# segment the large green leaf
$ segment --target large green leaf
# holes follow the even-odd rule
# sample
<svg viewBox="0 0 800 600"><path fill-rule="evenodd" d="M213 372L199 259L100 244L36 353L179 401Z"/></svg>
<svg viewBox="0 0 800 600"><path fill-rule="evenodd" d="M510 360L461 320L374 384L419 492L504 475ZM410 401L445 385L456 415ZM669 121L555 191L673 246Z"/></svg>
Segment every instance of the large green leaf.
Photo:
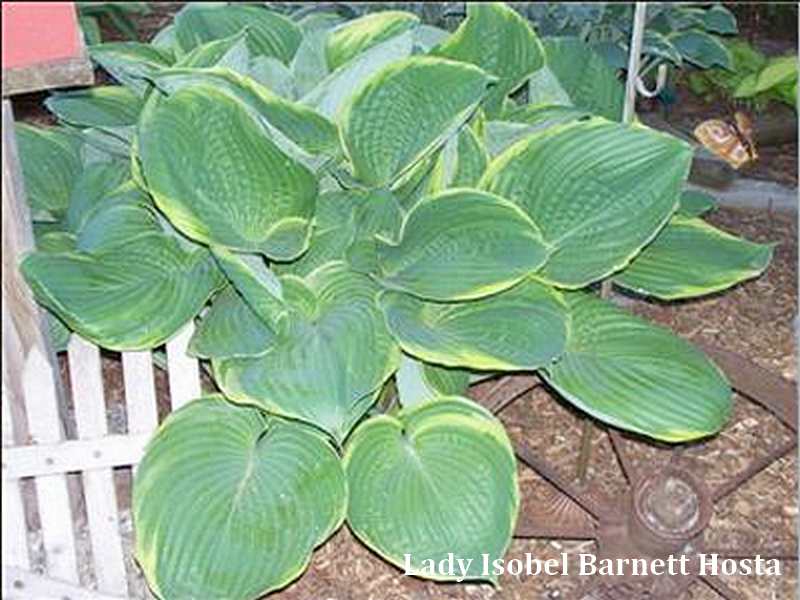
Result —
<svg viewBox="0 0 800 600"><path fill-rule="evenodd" d="M366 202L366 194L357 191L350 190L346 191L332 191L321 194L318 200L314 227L308 251L296 261L275 265L276 272L305 276L317 268L329 262L344 260L346 256L346 251L355 238L356 230L354 215L356 208Z"/></svg>
<svg viewBox="0 0 800 600"><path fill-rule="evenodd" d="M151 45L137 42L110 42L89 47L90 57L117 80L140 96L144 96L151 86L145 78L163 68L170 66L174 62L174 58L170 54Z"/></svg>
<svg viewBox="0 0 800 600"><path fill-rule="evenodd" d="M276 337L274 332L267 323L259 317L233 286L228 286L214 298L208 311L201 319L188 347L188 354L202 358L224 358L242 356L256 356L265 353Z"/></svg>
<svg viewBox="0 0 800 600"><path fill-rule="evenodd" d="M114 246L127 245L138 237L163 231L156 213L148 197L130 183L115 190L103 199L90 213L77 232L76 245L77 250L95 253L101 249L108 249Z"/></svg>
<svg viewBox="0 0 800 600"><path fill-rule="evenodd" d="M624 95L624 89L622 84L617 78L615 70L607 64L604 58L578 38L552 38L545 41L547 66L534 74L530 79L528 91L528 103L533 104L571 106L611 120L621 120Z"/></svg>
<svg viewBox="0 0 800 600"><path fill-rule="evenodd" d="M33 220L56 220L63 216L68 207L71 191L82 169L79 147L59 129L45 129L17 122L15 129L20 161L28 200Z"/></svg>
<svg viewBox="0 0 800 600"><path fill-rule="evenodd" d="M317 192L317 181L309 170L283 153L259 128L243 104L227 94L206 84L180 89L144 112L139 128L138 150L144 177L156 203L179 231L196 240L247 252L259 252L274 259L291 260L306 250Z"/></svg>
<svg viewBox="0 0 800 600"><path fill-rule="evenodd" d="M443 303L425 302L408 295L395 292L384 292L379 298L389 329L404 351L430 363L481 370L515 371L536 369L550 363L563 352L568 328L566 310L558 292L532 280L528 280L511 289L488 298L464 303Z"/></svg>
<svg viewBox="0 0 800 600"><path fill-rule="evenodd" d="M732 68L732 58L729 50L715 37L699 30L688 30L674 33L668 36L670 42L681 54L685 60L701 68L709 68L717 66L727 69Z"/></svg>
<svg viewBox="0 0 800 600"><path fill-rule="evenodd" d="M328 263L302 279L289 275L282 277L285 301L293 311L288 323L268 351L260 357L225 359L213 362L216 380L227 396L237 401L255 404L271 412L309 422L328 432L340 443L374 401L374 394L397 367L399 351L387 329L375 299L378 288L368 277L350 271L341 263Z"/></svg>
<svg viewBox="0 0 800 600"><path fill-rule="evenodd" d="M142 108L142 99L127 87L123 86L99 86L83 90L64 92L58 92L50 96L45 102L46 107L57 116L60 120L75 126L84 127L109 128L126 127L136 124Z"/></svg>
<svg viewBox="0 0 800 600"><path fill-rule="evenodd" d="M770 59L763 68L747 77L743 78L734 91L734 97L748 97L763 92L771 90L781 85L796 83L798 78L798 69L797 56L793 55L775 57ZM794 105L796 101L796 95L791 98L790 104Z"/></svg>
<svg viewBox="0 0 800 600"><path fill-rule="evenodd" d="M138 236L127 244L117 245L93 253L71 252L53 254L37 252L25 257L21 269L37 300L83 337L103 347L115 350L137 350L150 349L163 343L199 312L208 298L222 283L221 275L205 249L191 252L183 250L176 240L160 233Z"/></svg>
<svg viewBox="0 0 800 600"><path fill-rule="evenodd" d="M290 100L294 100L299 97L296 88L294 76L291 69L273 57L260 56L251 61L247 73L250 78L269 89L277 95Z"/></svg>
<svg viewBox="0 0 800 600"><path fill-rule="evenodd" d="M669 442L681 442L713 434L720 430L731 413L731 390L722 372L699 351L667 330L647 323L589 294L577 292L566 296L571 312L570 332L566 351L560 361L542 371L548 382L577 407L608 424Z"/></svg>
<svg viewBox="0 0 800 600"><path fill-rule="evenodd" d="M615 283L640 293L667 300L696 297L719 291L761 274L770 262L772 254L772 246L753 243L736 237L717 229L698 218L689 218L676 216L659 234L632 262L628 267L614 278Z"/></svg>
<svg viewBox="0 0 800 600"><path fill-rule="evenodd" d="M353 166L355 178L365 184L375 187L386 187L438 147L464 123L480 102L491 80L487 74L472 65L425 56L416 56L390 65L366 81L346 108L342 120L342 139Z"/></svg>
<svg viewBox="0 0 800 600"><path fill-rule="evenodd" d="M136 529L135 555L153 591L161 598L219 598L249 600L286 585L305 570L315 547L322 543L340 526L346 512L347 496L346 478L337 454L321 433L301 424L280 420L253 408L235 407L218 395L199 398L169 416L149 444L137 471L133 489L133 516Z"/></svg>
<svg viewBox="0 0 800 600"><path fill-rule="evenodd" d="M473 402L457 397L444 397L401 412L397 416L381 415L368 420L356 430L347 446L344 461L350 493L348 524L357 537L386 560L404 568L410 554L410 570L423 577L452 580L458 576L437 575L423 570L422 560L441 560L452 556L471 561L465 579L497 579L483 571L483 559L487 554L490 562L503 556L510 543L519 507L519 497L514 453L501 423L487 411Z"/></svg>
<svg viewBox="0 0 800 600"><path fill-rule="evenodd" d="M725 35L736 34L738 29L735 15L727 8L720 4L716 4L706 10L703 16L703 21L706 31Z"/></svg>
<svg viewBox="0 0 800 600"><path fill-rule="evenodd" d="M196 47L211 41L232 36L247 28L247 45L252 56L272 56L287 64L291 61L300 43L302 35L299 29L292 21L277 13L267 10L263 7L235 4L223 7L210 7L196 6L178 13L175 18L175 35L178 43L185 52L189 52Z"/></svg>
<svg viewBox="0 0 800 600"><path fill-rule="evenodd" d="M113 162L109 163L96 163L88 165L78 176L75 180L70 193L69 205L65 215L65 223L70 231L76 234L80 231L94 210L116 189L120 187L129 177L128 167L123 163Z"/></svg>
<svg viewBox="0 0 800 600"><path fill-rule="evenodd" d="M287 154L295 158L297 153L336 155L339 151L338 131L334 124L321 115L307 107L282 98L249 77L245 77L229 69L220 68L198 69L181 69L173 68L162 72L152 78L159 88L171 93L200 84L204 84L229 94L242 102L250 111L253 117L264 125L272 140ZM299 150L291 147L293 145L300 146Z"/></svg>
<svg viewBox="0 0 800 600"><path fill-rule="evenodd" d="M379 280L387 287L432 300L465 300L489 295L510 287L530 273L535 271L546 261L549 250L535 224L515 205L500 197L475 190L461 188L424 198L408 214L403 224L398 243L379 240L378 251Z"/></svg>
<svg viewBox="0 0 800 600"><path fill-rule="evenodd" d="M273 272L269 269L260 255L252 254L236 254L219 247L212 247L212 251L218 264L228 279L258 317L276 331L280 328L280 323L286 316L288 309L284 301L283 290L281 283Z"/></svg>
<svg viewBox="0 0 800 600"><path fill-rule="evenodd" d="M331 31L326 40L326 56L328 68L332 71L343 65L357 55L381 42L403 33L416 26L419 22L419 18L414 14L402 11L378 11L347 22Z"/></svg>
<svg viewBox="0 0 800 600"><path fill-rule="evenodd" d="M340 123L342 108L347 105L362 83L386 66L411 54L413 46L413 33L409 32L395 36L366 50L332 73L327 74L323 44L325 33L314 35L315 42L310 42L305 52L300 55L304 45L298 51L297 61L293 65L296 80L301 86L301 90L309 90L301 97L301 102L313 108L321 114ZM322 75L324 79L318 80Z"/></svg>
<svg viewBox="0 0 800 600"><path fill-rule="evenodd" d="M228 68L243 74L249 70L250 55L247 45L247 30L242 30L236 34L199 45L176 61L174 65L175 68L206 68L215 67Z"/></svg>
<svg viewBox="0 0 800 600"><path fill-rule="evenodd" d="M652 31L645 31L643 38L642 52L647 55L663 58L671 62L678 67L682 67L682 60L681 55L677 48L672 44L666 36L658 32ZM627 60L626 60L623 68L627 68ZM626 54L628 50L626 46Z"/></svg>
<svg viewBox="0 0 800 600"><path fill-rule="evenodd" d="M537 276L553 284L569 288L582 287L625 266L641 248L652 239L677 207L682 186L690 167L692 151L688 145L675 138L638 125L625 126L598 118L549 128L515 144L492 161L479 186L516 203L525 210L541 230L545 243L553 248L553 252Z"/></svg>
<svg viewBox="0 0 800 600"><path fill-rule="evenodd" d="M489 117L495 117L500 113L504 99L533 73L545 65L545 53L540 41L526 20L510 7L502 3L468 3L467 8L467 17L449 38L432 50L431 54L471 63L500 79L488 94L484 107Z"/></svg>
<svg viewBox="0 0 800 600"><path fill-rule="evenodd" d="M374 276L379 272L379 246L384 242L380 240L394 240L398 238L405 214L396 195L381 189L369 193L363 203L354 210L352 219L353 239L346 252L346 259L348 263L354 270Z"/></svg>

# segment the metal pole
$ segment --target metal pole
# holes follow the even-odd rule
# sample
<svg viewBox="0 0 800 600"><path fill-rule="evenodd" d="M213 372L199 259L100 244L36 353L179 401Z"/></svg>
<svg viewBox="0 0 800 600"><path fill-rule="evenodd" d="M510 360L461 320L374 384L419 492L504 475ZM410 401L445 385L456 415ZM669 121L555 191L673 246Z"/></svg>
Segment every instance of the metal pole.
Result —
<svg viewBox="0 0 800 600"><path fill-rule="evenodd" d="M632 122L635 115L635 105L637 90L637 82L639 75L641 52L645 24L646 2L637 2L635 5L626 84L622 118L622 122L627 124ZM607 279L601 283L600 298L608 298L612 290L612 282Z"/></svg>
<svg viewBox="0 0 800 600"><path fill-rule="evenodd" d="M645 27L646 9L646 2L636 2L635 7L631 40L624 102L622 119L623 123L631 123L635 115L636 85L639 73L643 36Z"/></svg>

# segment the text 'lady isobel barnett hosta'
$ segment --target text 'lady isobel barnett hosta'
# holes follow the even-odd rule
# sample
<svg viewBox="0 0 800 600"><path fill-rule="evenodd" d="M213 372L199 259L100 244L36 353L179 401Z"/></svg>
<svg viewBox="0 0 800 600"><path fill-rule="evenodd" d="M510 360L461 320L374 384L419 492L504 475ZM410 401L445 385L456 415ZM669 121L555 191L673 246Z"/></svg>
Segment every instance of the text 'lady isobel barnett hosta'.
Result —
<svg viewBox="0 0 800 600"><path fill-rule="evenodd" d="M151 43L115 42L90 47L91 57L120 84L52 95L46 102L61 124L49 129L18 125L18 139L39 249L22 262L22 272L49 316L58 344L73 332L111 350L147 350L160 346L190 321L197 323L189 352L208 362L220 393L199 398L169 416L149 443L134 484L135 553L153 591L163 598L253 598L285 586L305 571L314 550L346 522L355 537L400 569L437 579L497 581L497 574L480 566L505 556L520 508L515 459L505 428L489 411L464 397L469 382L501 372L536 372L569 403L607 424L672 443L716 434L731 413L731 390L721 371L689 343L598 298L595 284L610 279L617 287L668 301L717 292L764 271L772 250L722 232L700 219L714 205L702 195L682 191L693 154L688 144L639 124L619 124L623 92L615 72L577 39L539 39L526 20L503 4L469 4L466 18L454 33L429 26L407 12L377 12L350 21L319 11L296 20L257 5L189 5ZM451 554L473 565L461 574L426 571L424 561L440 561Z"/></svg>

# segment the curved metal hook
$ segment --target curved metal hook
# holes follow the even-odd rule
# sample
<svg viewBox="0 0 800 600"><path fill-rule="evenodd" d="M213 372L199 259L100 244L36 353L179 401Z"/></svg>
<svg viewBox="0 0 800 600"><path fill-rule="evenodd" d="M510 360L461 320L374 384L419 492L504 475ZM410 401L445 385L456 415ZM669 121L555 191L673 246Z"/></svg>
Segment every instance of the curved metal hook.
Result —
<svg viewBox="0 0 800 600"><path fill-rule="evenodd" d="M666 83L668 67L666 63L662 63L658 67L656 78L656 87L652 90L648 90L641 76L637 76L635 84L637 92L644 97L651 98L659 94L663 89Z"/></svg>

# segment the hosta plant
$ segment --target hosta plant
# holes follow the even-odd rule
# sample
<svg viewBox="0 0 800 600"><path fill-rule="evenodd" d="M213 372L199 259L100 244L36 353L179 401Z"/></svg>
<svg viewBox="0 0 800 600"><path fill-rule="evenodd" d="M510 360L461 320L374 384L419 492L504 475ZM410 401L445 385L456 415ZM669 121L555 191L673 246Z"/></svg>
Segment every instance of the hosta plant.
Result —
<svg viewBox="0 0 800 600"><path fill-rule="evenodd" d="M735 100L753 104L756 109L763 109L770 100L780 101L796 109L798 69L796 55L792 54L783 56L767 57L744 39L734 39L727 43L732 57L732 66L731 70L713 69L691 73L688 79L689 86L693 93L703 96L708 102L720 98L729 102Z"/></svg>
<svg viewBox="0 0 800 600"><path fill-rule="evenodd" d="M674 3L649 2L645 14L646 21L642 44L642 54L645 65L655 65L663 62L681 68L686 62L698 69L707 69L712 67L731 68L730 55L724 43L725 37L737 33L738 29L735 15L719 2L714 4L690 2ZM634 3L542 3L521 3L519 10L535 23L540 33L546 36L576 36L588 43L615 68L627 69L634 10Z"/></svg>
<svg viewBox="0 0 800 600"><path fill-rule="evenodd" d="M304 571L314 550L345 523L359 540L392 564L420 570L421 561L455 555L475 559L467 578L482 579L480 554L498 559L509 546L520 504L511 441L496 417L465 395L469 382L501 373L538 372L565 401L609 425L673 443L714 435L731 411L731 389L719 369L689 343L597 296L596 285L610 278L618 288L669 301L714 293L762 272L772 249L736 238L701 220L713 202L683 188L693 152L684 142L642 126L618 123L623 92L609 67L577 40L540 40L525 20L502 4L471 4L463 24L452 34L426 26L405 12L378 12L348 22L324 13L293 20L257 5L188 5L150 44L110 43L89 48L92 55L121 85L54 94L46 103L62 124L47 130L20 124L18 134L39 247L20 266L36 297L62 327L113 351L157 349L191 320L197 326L188 351L209 365L218 390L172 413L156 432L137 471L133 501L137 557L154 592L164 598L252 598L285 586ZM508 96L527 83L529 104L519 104Z"/></svg>

